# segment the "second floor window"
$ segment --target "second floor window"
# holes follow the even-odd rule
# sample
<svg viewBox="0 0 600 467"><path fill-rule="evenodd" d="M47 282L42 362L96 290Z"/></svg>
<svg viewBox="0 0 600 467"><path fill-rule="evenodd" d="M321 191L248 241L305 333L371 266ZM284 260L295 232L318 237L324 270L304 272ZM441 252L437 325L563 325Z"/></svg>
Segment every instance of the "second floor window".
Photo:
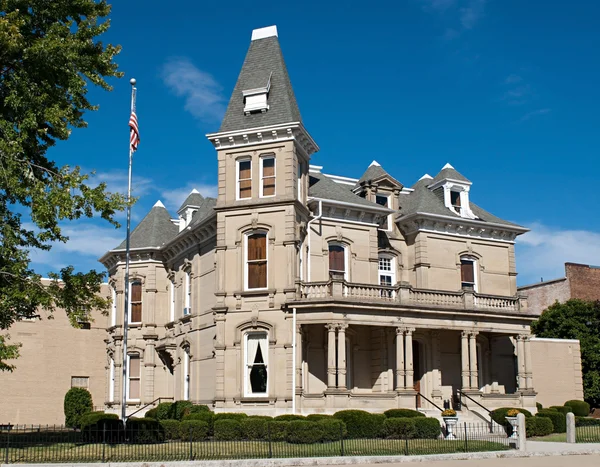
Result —
<svg viewBox="0 0 600 467"><path fill-rule="evenodd" d="M385 195L376 195L376 203L384 207L389 207L389 197ZM389 230L389 217L391 216L386 216L382 223L380 228L384 230Z"/></svg>
<svg viewBox="0 0 600 467"><path fill-rule="evenodd" d="M346 272L345 250L344 246L337 244L329 244L329 271L330 275L333 273L338 275L342 274L345 278Z"/></svg>
<svg viewBox="0 0 600 467"><path fill-rule="evenodd" d="M188 271L185 276L185 305L183 313L185 315L187 315L191 313L191 289L192 291L191 282L191 273Z"/></svg>
<svg viewBox="0 0 600 467"><path fill-rule="evenodd" d="M142 286L141 282L131 282L130 289L131 293L130 302L130 323L142 323Z"/></svg>
<svg viewBox="0 0 600 467"><path fill-rule="evenodd" d="M270 156L266 157L261 157L261 197L274 196L275 194L276 183L275 162L275 156Z"/></svg>
<svg viewBox="0 0 600 467"><path fill-rule="evenodd" d="M396 279L395 281L394 261L392 257L386 256L379 256L378 263L379 281L379 285L386 286L391 286L395 285Z"/></svg>
<svg viewBox="0 0 600 467"><path fill-rule="evenodd" d="M247 273L246 275L247 289L261 289L267 287L267 251L266 247L267 243L267 234L263 232L247 235Z"/></svg>
<svg viewBox="0 0 600 467"><path fill-rule="evenodd" d="M252 197L252 176L251 159L245 159L237 161L238 167L237 175L238 181L238 186L237 199L246 199Z"/></svg>
<svg viewBox="0 0 600 467"><path fill-rule="evenodd" d="M466 257L461 257L461 288L471 288L476 292L476 279L475 270L476 260L472 258Z"/></svg>
<svg viewBox="0 0 600 467"><path fill-rule="evenodd" d="M170 321L174 321L175 317L175 282L173 278L170 282L169 286L170 296Z"/></svg>

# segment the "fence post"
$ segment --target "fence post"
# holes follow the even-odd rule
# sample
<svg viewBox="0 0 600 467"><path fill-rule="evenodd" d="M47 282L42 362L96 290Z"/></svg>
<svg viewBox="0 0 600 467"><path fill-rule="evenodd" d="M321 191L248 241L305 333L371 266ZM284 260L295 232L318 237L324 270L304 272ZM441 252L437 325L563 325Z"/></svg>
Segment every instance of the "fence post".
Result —
<svg viewBox="0 0 600 467"><path fill-rule="evenodd" d="M270 424L271 423L267 422L267 428L268 446L268 458L272 458L272 445L270 429Z"/></svg>
<svg viewBox="0 0 600 467"><path fill-rule="evenodd" d="M344 456L344 437L343 428L344 426L342 422L339 423L340 429L340 448L341 456Z"/></svg>
<svg viewBox="0 0 600 467"><path fill-rule="evenodd" d="M465 452L469 452L468 449L468 437L467 428L467 424L468 423L464 422L464 429L465 447Z"/></svg>
<svg viewBox="0 0 600 467"><path fill-rule="evenodd" d="M5 455L5 463L8 464L9 462L9 454L10 440L10 436L11 428L12 427L8 426L7 436L6 440Z"/></svg>
<svg viewBox="0 0 600 467"><path fill-rule="evenodd" d="M192 442L193 434L193 428L194 427L190 426L190 432L189 441L190 439L189 446L189 457L190 461L193 461L193 446Z"/></svg>
<svg viewBox="0 0 600 467"><path fill-rule="evenodd" d="M567 439L567 443L576 443L576 430L575 417L573 413L569 412L566 416L566 427Z"/></svg>
<svg viewBox="0 0 600 467"><path fill-rule="evenodd" d="M106 462L105 461L105 457L106 439L106 421L104 421L103 424L103 435L102 454L102 463Z"/></svg>
<svg viewBox="0 0 600 467"><path fill-rule="evenodd" d="M408 437L407 433L406 435L405 433L405 456L408 456L409 454Z"/></svg>
<svg viewBox="0 0 600 467"><path fill-rule="evenodd" d="M525 416L522 412L517 415L517 424L518 450L522 451L526 451L526 423Z"/></svg>

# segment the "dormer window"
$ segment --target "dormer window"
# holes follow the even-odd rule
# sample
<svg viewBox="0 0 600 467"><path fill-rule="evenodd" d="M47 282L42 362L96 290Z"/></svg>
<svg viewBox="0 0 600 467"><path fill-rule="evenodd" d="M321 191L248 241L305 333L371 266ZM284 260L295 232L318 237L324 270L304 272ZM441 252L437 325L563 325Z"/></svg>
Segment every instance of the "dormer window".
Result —
<svg viewBox="0 0 600 467"><path fill-rule="evenodd" d="M269 109L268 100L268 95L270 90L272 73L271 72L265 84L265 86L243 91L244 105L244 113L248 115L254 112L265 112Z"/></svg>
<svg viewBox="0 0 600 467"><path fill-rule="evenodd" d="M376 197L376 203L384 207L390 208L389 207L389 200L390 200L389 196L377 194ZM390 230L390 217L389 215L384 218L384 219L381 224L380 228L384 230Z"/></svg>
<svg viewBox="0 0 600 467"><path fill-rule="evenodd" d="M459 191L455 191L451 190L450 192L451 204L455 209L458 213L460 213L461 207L461 196Z"/></svg>

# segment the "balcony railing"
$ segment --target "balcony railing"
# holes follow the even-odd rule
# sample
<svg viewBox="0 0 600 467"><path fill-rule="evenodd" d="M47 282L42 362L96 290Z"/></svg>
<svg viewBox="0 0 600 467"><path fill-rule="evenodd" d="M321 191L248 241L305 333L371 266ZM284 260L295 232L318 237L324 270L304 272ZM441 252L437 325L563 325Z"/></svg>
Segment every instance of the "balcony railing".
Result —
<svg viewBox="0 0 600 467"><path fill-rule="evenodd" d="M418 289L406 284L400 284L396 286L383 286L368 284L350 283L342 279L333 278L324 282L297 282L296 300L302 301L339 300L358 302L374 302L410 306L430 306L443 308L518 313L527 311L527 300L525 296L515 296L511 297L480 294L467 289L460 291L446 291L423 289Z"/></svg>

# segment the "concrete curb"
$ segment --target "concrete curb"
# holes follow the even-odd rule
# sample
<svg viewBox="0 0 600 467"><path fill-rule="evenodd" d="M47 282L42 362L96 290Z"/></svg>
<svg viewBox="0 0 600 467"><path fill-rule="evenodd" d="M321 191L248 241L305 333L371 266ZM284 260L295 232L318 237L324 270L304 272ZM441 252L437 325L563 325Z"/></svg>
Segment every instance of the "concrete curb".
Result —
<svg viewBox="0 0 600 467"><path fill-rule="evenodd" d="M476 460L480 459L546 457L592 455L600 455L600 445L599 448L580 450L542 451L508 451L429 455L415 456L379 456L347 457L298 458L284 459L262 459L187 461L157 462L92 463L17 464L20 467L196 467L200 466L205 467L277 467L300 466L318 466L368 464L413 463L452 460ZM14 467L16 464L0 464L0 467Z"/></svg>

